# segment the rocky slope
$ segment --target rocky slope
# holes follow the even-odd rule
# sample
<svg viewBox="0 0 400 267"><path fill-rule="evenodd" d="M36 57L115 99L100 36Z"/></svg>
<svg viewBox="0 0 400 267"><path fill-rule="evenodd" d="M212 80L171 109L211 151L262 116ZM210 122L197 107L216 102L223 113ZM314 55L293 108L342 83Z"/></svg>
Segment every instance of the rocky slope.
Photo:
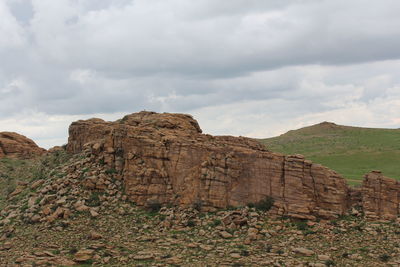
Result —
<svg viewBox="0 0 400 267"><path fill-rule="evenodd" d="M365 221L360 210L352 209L349 215L332 220L307 221L272 215L265 206L253 205L237 208L223 209L213 212L202 212L200 206L184 207L150 205L146 210L131 202L124 193L120 175L100 161L89 149L70 157L61 150L50 153L41 158L37 165L41 166L40 174L18 182L19 191L9 196L6 207L0 211L0 266L198 266L316 266L396 266L400 265L399 230L399 221ZM27 165L15 165L14 169L28 169Z"/></svg>
<svg viewBox="0 0 400 267"><path fill-rule="evenodd" d="M42 155L46 150L37 146L32 140L24 136L17 133L11 132L0 132L0 158L7 157L24 159Z"/></svg>
<svg viewBox="0 0 400 267"><path fill-rule="evenodd" d="M302 219L333 218L345 214L353 206L367 209L367 215L373 218L394 218L399 214L396 181L381 176L369 175L366 180L362 189L358 190L350 188L339 174L327 168L307 160L301 155L284 155L270 152L257 142L248 138L224 136L213 136L202 134L198 124L190 115L147 112L142 112L129 115L115 122L106 122L100 119L73 122L69 129L69 138L67 150L72 153L79 153L86 147L95 155L97 160L105 164L117 173L124 186L125 193L130 200L140 205L146 205L150 203L175 204L182 206L201 205L203 209L224 208L232 206L242 206L263 201L270 197L274 199L273 213ZM393 203L392 208L382 209L382 205L370 204L383 201ZM391 193L375 189L391 187Z"/></svg>

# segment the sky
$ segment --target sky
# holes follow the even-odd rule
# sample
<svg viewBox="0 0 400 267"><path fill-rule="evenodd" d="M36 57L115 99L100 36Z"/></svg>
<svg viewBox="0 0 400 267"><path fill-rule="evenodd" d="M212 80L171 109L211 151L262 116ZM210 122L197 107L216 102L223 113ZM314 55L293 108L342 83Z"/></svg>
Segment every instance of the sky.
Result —
<svg viewBox="0 0 400 267"><path fill-rule="evenodd" d="M190 113L199 122L203 132L211 134L257 137L272 137L291 130L325 121L346 125L400 129L400 1L396 0L219 0L28 0L0 0L0 131L14 131L27 136L46 148L67 143L69 123L77 120L98 117L108 120L115 120L127 114L144 110L163 112Z"/></svg>

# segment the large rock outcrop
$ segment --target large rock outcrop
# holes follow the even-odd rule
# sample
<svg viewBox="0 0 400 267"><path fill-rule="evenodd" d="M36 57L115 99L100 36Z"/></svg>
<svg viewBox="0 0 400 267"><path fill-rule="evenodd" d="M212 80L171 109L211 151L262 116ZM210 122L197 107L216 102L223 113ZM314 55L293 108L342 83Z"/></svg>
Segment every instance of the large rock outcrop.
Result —
<svg viewBox="0 0 400 267"><path fill-rule="evenodd" d="M360 208L369 219L395 219L400 213L400 184L376 171L366 175L361 188L350 188L343 177L334 171L305 159L300 155L286 155L270 152L258 142L249 138L225 136L214 136L203 134L197 122L190 115L147 112L141 112L128 115L115 122L106 122L100 119L81 120L70 124L67 151L75 154L89 148L99 162L103 163L123 181L125 192L129 199L140 205L151 203L186 205L200 205L204 208L238 206L254 203L264 200L271 196L275 201L272 213L305 219L313 219L317 217L330 218L346 214L350 208ZM92 179L87 184L93 183Z"/></svg>
<svg viewBox="0 0 400 267"><path fill-rule="evenodd" d="M168 203L183 205L199 204L205 207L223 207L244 205L261 201L270 195L275 201L273 212L299 218L332 217L345 213L349 207L349 191L344 179L334 171L305 159L300 155L288 156L270 152L255 140L243 137L215 136L203 134L197 122L190 115L147 112L141 112L126 116L122 119L115 122L106 122L100 119L81 120L70 124L67 151L74 153L80 152L88 145L103 163L120 174L127 196L133 201L141 205L151 202Z"/></svg>
<svg viewBox="0 0 400 267"><path fill-rule="evenodd" d="M37 146L32 140L24 136L14 132L0 132L0 158L7 157L25 159L34 157L43 154L46 150Z"/></svg>

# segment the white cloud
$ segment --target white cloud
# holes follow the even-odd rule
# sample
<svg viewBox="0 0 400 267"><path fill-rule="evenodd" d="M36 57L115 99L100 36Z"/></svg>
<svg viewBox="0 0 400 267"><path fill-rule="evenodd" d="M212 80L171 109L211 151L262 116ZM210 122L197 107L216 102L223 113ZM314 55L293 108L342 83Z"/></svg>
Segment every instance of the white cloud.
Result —
<svg viewBox="0 0 400 267"><path fill-rule="evenodd" d="M37 137L45 147L66 139L66 127L71 120L99 114L121 114L144 110L195 113L206 132L217 134L249 135L260 137L275 135L290 129L325 120L331 120L340 123L385 127L398 127L400 75L400 18L397 13L400 3L394 0L365 2L360 0L350 1L285 0L273 1L245 0L214 1L210 0L189 1L183 0L99 0L95 1L79 0L0 0L0 129L22 131L27 135Z"/></svg>
<svg viewBox="0 0 400 267"><path fill-rule="evenodd" d="M0 56L3 50L17 46L21 46L25 43L24 32L23 28L19 25L17 21L11 13L8 7L5 2L0 2Z"/></svg>

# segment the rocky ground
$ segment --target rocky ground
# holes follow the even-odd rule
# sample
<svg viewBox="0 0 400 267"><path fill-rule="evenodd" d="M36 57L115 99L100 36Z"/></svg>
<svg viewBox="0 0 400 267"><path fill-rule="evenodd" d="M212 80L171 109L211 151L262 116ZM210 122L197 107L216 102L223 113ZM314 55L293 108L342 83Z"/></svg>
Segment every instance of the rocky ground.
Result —
<svg viewBox="0 0 400 267"><path fill-rule="evenodd" d="M366 221L358 211L353 210L352 215L331 220L303 221L269 215L266 205L205 212L201 211L201 204L186 208L167 206L162 207L157 203L150 203L145 207L139 207L128 201L124 195L120 175L87 152L70 157L61 149L48 154L35 162L2 160L0 164L0 174L3 195L7 193L7 198L0 199L0 266L208 266L400 266L400 221Z"/></svg>

